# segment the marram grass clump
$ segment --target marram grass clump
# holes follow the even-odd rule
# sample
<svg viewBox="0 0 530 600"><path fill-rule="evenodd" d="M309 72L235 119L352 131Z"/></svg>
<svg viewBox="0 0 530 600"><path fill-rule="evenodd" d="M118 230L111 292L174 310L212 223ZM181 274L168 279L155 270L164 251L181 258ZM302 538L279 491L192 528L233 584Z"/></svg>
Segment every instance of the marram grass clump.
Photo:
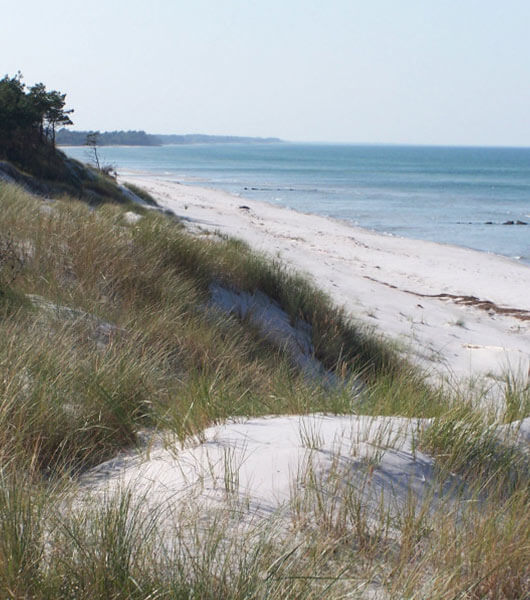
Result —
<svg viewBox="0 0 530 600"><path fill-rule="evenodd" d="M493 435L493 421L466 400L466 391L450 395L435 389L386 342L367 333L305 279L232 239L193 237L175 220L145 209L139 222L131 223L123 216L128 207L105 205L93 209L70 198L46 203L11 185L0 183L0 560L0 596L11 598L246 598L426 598L433 599L522 598L529 594L529 501L524 452L514 449L514 437ZM129 490L86 504L74 499L78 476L92 466L141 444L143 431L175 432L181 440L229 417L311 412L380 414L433 418L417 441L418 449L435 455L441 487L450 473L461 476L467 494L459 507L434 505L428 497L420 506L411 495L399 519L383 508L369 515L358 489L348 484L347 471L324 477L312 472L303 475L308 484L303 495L292 497L293 519L288 523L276 516L241 530L239 505L206 521L193 511L183 512L169 548L163 518ZM209 287L213 281L239 290L262 291L278 302L294 321L301 318L311 324L316 357L344 384L334 386L303 374L293 365L286 350L267 341L249 322L217 311L209 304ZM512 383L505 420L526 417L528 386ZM367 464L365 486L371 486L372 465ZM352 393L351 381L363 381Z"/></svg>

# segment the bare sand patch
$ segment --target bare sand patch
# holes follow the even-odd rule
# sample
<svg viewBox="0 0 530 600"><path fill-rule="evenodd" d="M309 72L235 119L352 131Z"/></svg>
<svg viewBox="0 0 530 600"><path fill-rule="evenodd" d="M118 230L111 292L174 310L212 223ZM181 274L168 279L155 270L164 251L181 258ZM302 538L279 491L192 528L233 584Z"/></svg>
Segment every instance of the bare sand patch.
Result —
<svg viewBox="0 0 530 600"><path fill-rule="evenodd" d="M524 378L530 371L530 267L511 259L459 247L380 234L325 217L306 214L249 199L243 199L225 192L142 176L138 177L128 175L127 179L149 191L161 205L177 214L191 230L217 232L243 239L254 248L280 260L306 275L320 288L327 292L336 304L345 308L352 316L399 343L409 352L415 362L429 371L450 380L477 379L489 374L492 384L508 372Z"/></svg>

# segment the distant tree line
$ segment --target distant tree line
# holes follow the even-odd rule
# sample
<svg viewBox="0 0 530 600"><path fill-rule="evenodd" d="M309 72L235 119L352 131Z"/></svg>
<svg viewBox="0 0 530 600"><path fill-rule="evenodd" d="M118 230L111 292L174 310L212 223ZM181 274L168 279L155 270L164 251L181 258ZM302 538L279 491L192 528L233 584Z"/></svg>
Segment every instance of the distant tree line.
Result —
<svg viewBox="0 0 530 600"><path fill-rule="evenodd" d="M65 94L55 90L48 91L43 83L38 83L30 87L26 87L22 80L22 75L19 71L14 77L5 76L0 81L0 158L12 161L24 166L37 155L43 156L55 154L56 133L58 128L73 124L70 118L73 109L65 110Z"/></svg>
<svg viewBox="0 0 530 600"><path fill-rule="evenodd" d="M216 135L196 134L174 135L176 134L162 134L156 136L161 144L165 145L176 144L189 144L212 143L277 143L282 141L281 139L272 137L255 137L233 136Z"/></svg>
<svg viewBox="0 0 530 600"><path fill-rule="evenodd" d="M100 132L98 131L70 131L63 128L57 132L56 141L58 145L73 146L77 146L86 145L88 139L96 137L98 146L121 145L129 145L148 146L161 145L157 137L140 130Z"/></svg>
<svg viewBox="0 0 530 600"><path fill-rule="evenodd" d="M149 134L144 131L112 131L108 132L90 131L70 131L66 129L62 129L57 132L56 141L58 145L64 145L79 146L86 145L87 139L95 135L99 146L120 145L155 146L177 144L220 143L264 143L281 142L279 138L263 138L228 136L218 136L199 134L173 135L159 135Z"/></svg>

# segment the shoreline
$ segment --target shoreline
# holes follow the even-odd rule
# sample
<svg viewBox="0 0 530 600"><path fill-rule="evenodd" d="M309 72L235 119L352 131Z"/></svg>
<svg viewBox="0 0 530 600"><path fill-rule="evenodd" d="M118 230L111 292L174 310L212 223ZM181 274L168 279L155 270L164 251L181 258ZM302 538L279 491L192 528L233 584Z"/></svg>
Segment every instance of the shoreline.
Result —
<svg viewBox="0 0 530 600"><path fill-rule="evenodd" d="M356 320L397 342L414 361L429 372L454 382L488 375L493 386L508 372L524 379L530 371L530 266L507 257L452 245L380 233L328 217L300 212L261 201L244 198L220 190L175 182L159 176L129 173L120 180L137 184L149 191L160 205L171 210L195 233L216 232L245 240L252 247L306 275L337 304Z"/></svg>
<svg viewBox="0 0 530 600"><path fill-rule="evenodd" d="M333 144L326 146L295 143L289 150L255 150L249 145L244 149L219 152L212 145L196 151L182 147L146 148L106 147L108 162L120 164L124 171L148 171L149 176L171 179L182 183L214 188L239 196L347 221L349 225L368 228L380 233L459 246L504 256L530 265L530 249L527 236L530 223L527 198L528 167L525 153L500 155L487 149L477 155L472 152L445 152L435 147L426 154L399 146L393 151L377 151L363 144L348 152ZM80 156L82 151L73 148L65 150L73 156Z"/></svg>
<svg viewBox="0 0 530 600"><path fill-rule="evenodd" d="M328 214L320 214L296 209L282 203L276 203L262 199L256 200L233 192L210 186L206 180L191 177L181 176L177 179L168 178L169 173L158 173L146 170L124 169L117 178L121 181L134 183L140 179L144 181L153 180L192 189L196 189L227 195L244 203L255 203L267 206L273 209L289 211L310 217L316 217L333 221L352 229L358 229L365 232L393 239L407 240L412 242L425 243L477 253L508 261L514 264L525 266L530 269L530 261L525 261L524 257L502 254L492 251L446 242L417 237L411 237L358 224L346 218L335 217ZM507 226L506 223L493 223L494 226Z"/></svg>
<svg viewBox="0 0 530 600"><path fill-rule="evenodd" d="M276 208L292 211L303 215L320 217L341 223L348 227L392 238L431 243L439 245L481 253L508 260L517 264L525 265L530 268L530 258L527 262L522 256L513 256L497 253L493 251L480 249L448 242L439 241L418 237L411 237L362 225L345 218L335 217L329 214L322 214L304 211L292 208L286 204L273 202L265 200L255 200L242 195L210 186L207 181L197 179L181 177L180 180L174 180L173 183L184 186L197 187L215 192L225 193L245 201L250 201ZM163 175L158 175L152 172L145 171L145 172L130 170L120 178L126 180L130 173L131 177L142 176L153 178L169 182L169 179L165 179ZM492 226L508 226L507 224L499 222L500 223L492 223ZM513 226L519 226L515 222Z"/></svg>

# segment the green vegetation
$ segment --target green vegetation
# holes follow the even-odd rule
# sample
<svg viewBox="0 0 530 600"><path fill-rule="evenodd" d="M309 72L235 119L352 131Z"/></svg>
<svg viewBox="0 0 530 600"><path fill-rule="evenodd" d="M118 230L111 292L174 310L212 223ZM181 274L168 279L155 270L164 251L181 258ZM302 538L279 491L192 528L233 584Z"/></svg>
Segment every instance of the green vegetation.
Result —
<svg viewBox="0 0 530 600"><path fill-rule="evenodd" d="M0 596L8 598L153 598L204 599L363 598L371 589L386 598L473 599L484 598L517 599L527 595L529 582L530 517L527 456L513 445L513 432L498 430L492 417L479 409L466 390L451 394L433 388L385 342L364 331L302 277L250 250L243 242L211 236L193 237L176 221L151 210L132 225L124 216L128 207L102 203L94 209L69 197L47 204L14 185L0 183L0 526ZM417 448L435 455L440 489L452 472L462 474L466 492L459 507L426 499L419 505L411 496L397 519L383 509L371 515L341 464L325 477L308 470L304 495L292 497L293 516L288 525L278 517L246 529L233 524L242 507L236 504L205 522L201 507L181 514L171 547L161 550L164 514L149 510L131 491L81 504L73 501L76 477L88 468L140 443L140 431L174 432L182 439L228 417L313 412L379 414L434 418L429 427L417 435ZM306 377L294 367L285 351L266 342L250 324L216 311L208 302L211 282L249 291L259 290L277 300L293 319L302 318L311 324L316 356L346 385L332 387ZM513 381L507 391L505 421L528 416L528 387ZM365 386L361 395L351 394L349 383L360 376ZM371 486L369 464L363 486ZM373 445L383 444L375 431Z"/></svg>
<svg viewBox="0 0 530 600"><path fill-rule="evenodd" d="M145 190L131 183L127 182L124 185L124 186L149 205L153 206L157 206L157 204L153 197Z"/></svg>
<svg viewBox="0 0 530 600"><path fill-rule="evenodd" d="M104 202L131 203L130 199L120 188L105 166L92 168L68 157L56 148L56 131L58 127L72 124L70 117L73 109L65 110L65 95L57 91L47 91L43 83L38 83L27 89L22 80L22 75L19 73L13 77L6 76L0 80L0 180L4 179L11 182L16 182L35 193L48 197L60 197L66 194L94 205Z"/></svg>
<svg viewBox="0 0 530 600"><path fill-rule="evenodd" d="M143 131L112 131L108 132L78 131L70 131L64 128L58 131L56 140L58 145L69 146L81 146L86 144L87 137L91 135L97 135L98 143L100 146L123 145L148 146L156 146L161 144L156 136L150 135Z"/></svg>
<svg viewBox="0 0 530 600"><path fill-rule="evenodd" d="M64 95L38 84L26 90L20 74L0 80L0 201L0 551L0 597L43 599L269 599L299 598L516 599L529 596L530 490L528 454L517 438L522 419L530 415L529 383L511 375L506 380L504 414L488 414L475 390L437 390L387 342L364 330L304 278L256 252L240 241L216 236L191 236L176 219L131 203L131 192L149 205L157 205L151 196L131 184L125 192L98 162L96 134L90 137L97 169L69 159L55 148L57 126L71 124ZM185 440L231 417L313 413L361 414L372 424L369 439L351 441L345 455L331 452L329 471L315 469L311 458L321 452L319 432L308 427L298 433L310 456L297 475L301 485L293 493L287 511L247 523L248 501L238 495L239 468L228 451L224 458L226 505L213 511L194 502L184 505L168 529L168 514L132 487L102 496L79 488L80 476L95 465L143 445L147 435ZM333 374L333 378L308 377L294 365L287 350L266 340L251 320L225 315L209 303L212 283L241 291L262 292L278 302L294 323L301 319L310 325L315 357ZM406 431L415 465L425 451L435 459L430 486L418 497L406 483L398 510L381 497L367 502L383 455L405 431L386 432L379 415L424 418L420 421L394 420ZM209 141L203 136L165 136L166 143ZM127 138L149 140L145 132L124 132ZM373 448L373 453L359 459L359 444ZM27 190L56 199L48 203ZM242 137L215 141L249 141Z"/></svg>
<svg viewBox="0 0 530 600"><path fill-rule="evenodd" d="M135 425L167 423L184 435L228 416L326 410L351 412L353 399L342 390L334 392L308 382L291 365L286 354L264 342L246 326L217 313L196 310L207 302L209 283L214 280L246 290L262 290L279 301L293 318L301 317L312 322L316 355L346 378L360 371L368 383L381 375L391 380L406 371L413 378L411 367L405 367L384 345L356 332L340 311L331 310L325 297L304 280L231 240L199 240L188 235L179 224L164 216L149 213L133 228L122 222L121 209L108 206L94 212L78 204L58 202L44 206L15 187L6 185L1 187L2 217L0 234L18 254L17 259L22 266L10 293L37 295L59 306L82 310L103 322L111 323L117 332L112 344L100 353L95 352L93 322L56 323L57 333L52 339L47 327L35 328L43 317L37 310L23 310L3 323L3 337L29 341L4 348L4 363L15 370L6 372L12 406L38 412L21 417L17 437L37 419L44 434L39 446L39 463L55 463L60 470L65 459L83 469L134 440ZM27 380L17 381L21 358L36 388L27 399ZM75 397L77 405L64 412L64 397ZM109 422L101 429L102 405L108 413ZM111 415L121 415L127 422L113 421ZM55 414L46 406L53 396ZM87 441L93 435L95 449ZM320 318L327 327L316 326ZM34 448L24 441L20 447ZM415 378L421 394L420 377Z"/></svg>
<svg viewBox="0 0 530 600"><path fill-rule="evenodd" d="M22 80L22 75L19 73L11 78L6 75L0 82L0 157L28 170L37 177L55 178L60 175L61 168L60 161L55 151L55 134L57 126L73 124L69 115L74 111L65 109L65 95L57 91L47 91L43 83L38 83L27 90Z"/></svg>
<svg viewBox="0 0 530 600"><path fill-rule="evenodd" d="M171 145L183 145L206 143L277 143L282 141L277 138L263 138L232 136L221 136L198 134L188 134L182 135L164 134L160 135L148 134L144 131L140 130L95 132L91 131L71 131L64 128L57 132L56 140L57 144L67 146L80 146L85 145L87 136L97 134L99 146L124 145L149 146Z"/></svg>

